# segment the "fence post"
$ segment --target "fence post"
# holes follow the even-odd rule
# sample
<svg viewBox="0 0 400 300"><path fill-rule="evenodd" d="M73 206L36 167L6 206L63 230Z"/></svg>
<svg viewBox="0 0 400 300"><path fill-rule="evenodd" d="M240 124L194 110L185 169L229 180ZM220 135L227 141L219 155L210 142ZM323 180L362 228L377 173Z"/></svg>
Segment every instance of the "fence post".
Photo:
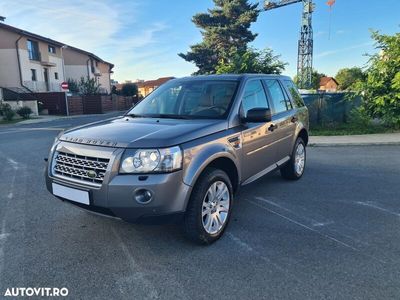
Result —
<svg viewBox="0 0 400 300"><path fill-rule="evenodd" d="M69 116L69 110L68 97L66 92L64 92L65 99L66 111L66 115Z"/></svg>

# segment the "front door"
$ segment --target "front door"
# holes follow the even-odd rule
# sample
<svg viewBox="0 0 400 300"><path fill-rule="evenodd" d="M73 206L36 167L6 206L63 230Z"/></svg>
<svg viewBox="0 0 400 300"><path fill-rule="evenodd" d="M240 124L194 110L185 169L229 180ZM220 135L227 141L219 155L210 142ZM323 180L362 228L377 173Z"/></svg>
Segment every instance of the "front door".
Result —
<svg viewBox="0 0 400 300"><path fill-rule="evenodd" d="M48 69L46 68L44 68L44 77L45 87L46 91L49 91L49 78Z"/></svg>
<svg viewBox="0 0 400 300"><path fill-rule="evenodd" d="M264 81L268 91L273 113L272 120L276 127L275 131L276 137L276 146L277 150L276 155L276 162L282 162L282 160L287 160L291 154L293 145L292 145L296 126L293 107L291 102L287 95L285 94L279 81L275 79L266 79Z"/></svg>
<svg viewBox="0 0 400 300"><path fill-rule="evenodd" d="M242 132L243 162L242 166L244 183L245 184L254 180L275 167L276 148L274 141L276 138L276 133L271 128L272 122L268 122L266 123L246 123ZM242 98L241 113L246 116L247 115L247 111L253 108L270 108L269 104L267 100L266 94L261 80L251 80L246 83Z"/></svg>

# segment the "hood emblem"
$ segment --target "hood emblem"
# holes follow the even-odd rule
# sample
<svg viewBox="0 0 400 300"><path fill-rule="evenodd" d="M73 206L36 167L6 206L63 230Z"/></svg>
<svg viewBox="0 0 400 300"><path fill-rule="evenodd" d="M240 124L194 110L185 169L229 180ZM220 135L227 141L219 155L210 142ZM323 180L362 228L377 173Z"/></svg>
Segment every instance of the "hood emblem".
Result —
<svg viewBox="0 0 400 300"><path fill-rule="evenodd" d="M97 173L93 170L89 170L87 173L87 176L90 178L96 178L97 177Z"/></svg>

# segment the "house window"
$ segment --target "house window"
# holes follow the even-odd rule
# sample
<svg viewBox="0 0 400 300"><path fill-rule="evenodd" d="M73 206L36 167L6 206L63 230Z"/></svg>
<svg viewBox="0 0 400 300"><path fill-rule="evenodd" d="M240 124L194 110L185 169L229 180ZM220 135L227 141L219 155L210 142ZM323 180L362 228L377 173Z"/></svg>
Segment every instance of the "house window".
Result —
<svg viewBox="0 0 400 300"><path fill-rule="evenodd" d="M32 60L40 61L40 54L38 44L38 42L30 40L27 40L27 47L28 51L29 59Z"/></svg>
<svg viewBox="0 0 400 300"><path fill-rule="evenodd" d="M59 79L58 72L56 72L54 73L55 79L56 80L58 80Z"/></svg>
<svg viewBox="0 0 400 300"><path fill-rule="evenodd" d="M33 81L37 81L37 77L36 70L35 69L31 69L31 80Z"/></svg>
<svg viewBox="0 0 400 300"><path fill-rule="evenodd" d="M54 46L48 45L48 52L51 53L56 54L56 48Z"/></svg>

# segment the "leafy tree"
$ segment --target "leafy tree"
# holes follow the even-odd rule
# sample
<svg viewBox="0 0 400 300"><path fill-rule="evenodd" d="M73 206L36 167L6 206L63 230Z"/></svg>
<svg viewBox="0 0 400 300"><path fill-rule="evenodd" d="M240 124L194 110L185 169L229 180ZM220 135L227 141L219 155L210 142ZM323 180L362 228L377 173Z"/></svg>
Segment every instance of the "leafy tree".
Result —
<svg viewBox="0 0 400 300"><path fill-rule="evenodd" d="M362 81L365 77L363 72L361 68L355 67L351 67L353 68L346 68L340 69L337 73L335 77L336 80L339 84L339 89L342 90L351 90L358 81Z"/></svg>
<svg viewBox="0 0 400 300"><path fill-rule="evenodd" d="M321 78L327 76L323 73L319 73L318 71L314 70L312 71L311 80L311 84L310 89L314 90L318 90L320 86L320 82ZM298 84L299 86L299 82L298 77L296 74L293 79L297 86Z"/></svg>
<svg viewBox="0 0 400 300"><path fill-rule="evenodd" d="M119 95L119 91L118 91L116 86L114 85L113 85L111 90L111 94Z"/></svg>
<svg viewBox="0 0 400 300"><path fill-rule="evenodd" d="M124 96L134 96L138 94L138 88L136 84L132 83L127 83L122 85L121 94Z"/></svg>
<svg viewBox="0 0 400 300"><path fill-rule="evenodd" d="M12 110L11 106L7 103L0 103L0 115L2 115L7 121L11 121L14 117L15 116L15 112Z"/></svg>
<svg viewBox="0 0 400 300"><path fill-rule="evenodd" d="M203 37L203 41L190 47L190 51L185 54L181 53L177 54L187 61L195 63L199 70L194 74L212 74L216 72L218 65L229 62L232 52L243 53L247 51L247 44L253 41L257 35L252 33L250 29L251 24L256 21L259 13L257 8L257 4L251 4L246 0L214 0L215 8L209 9L207 13L201 13L197 14L192 18L192 22L200 29Z"/></svg>
<svg viewBox="0 0 400 300"><path fill-rule="evenodd" d="M82 76L78 85L80 94L85 95L90 95L99 94L100 92L100 85L95 78L92 78L86 77L86 79L83 77Z"/></svg>
<svg viewBox="0 0 400 300"><path fill-rule="evenodd" d="M284 69L286 64L279 60L280 56L274 55L271 49L260 50L262 51L250 48L243 52L234 52L228 62L221 61L216 69L216 74L233 73L237 74L244 73L257 73L276 74L280 74Z"/></svg>
<svg viewBox="0 0 400 300"><path fill-rule="evenodd" d="M372 37L375 41L376 48L380 51L374 55L370 56L365 80L356 84L355 90L363 99L362 108L371 118L380 118L388 125L395 128L400 128L400 32L393 35L385 35L381 34L377 31L372 31Z"/></svg>
<svg viewBox="0 0 400 300"><path fill-rule="evenodd" d="M68 78L67 83L68 81L68 88L70 92L75 93L79 93L79 85L78 81L75 80L71 78Z"/></svg>
<svg viewBox="0 0 400 300"><path fill-rule="evenodd" d="M29 119L29 118L32 113L32 111L30 107L24 106L22 107L21 107L15 112L19 115L24 119Z"/></svg>

